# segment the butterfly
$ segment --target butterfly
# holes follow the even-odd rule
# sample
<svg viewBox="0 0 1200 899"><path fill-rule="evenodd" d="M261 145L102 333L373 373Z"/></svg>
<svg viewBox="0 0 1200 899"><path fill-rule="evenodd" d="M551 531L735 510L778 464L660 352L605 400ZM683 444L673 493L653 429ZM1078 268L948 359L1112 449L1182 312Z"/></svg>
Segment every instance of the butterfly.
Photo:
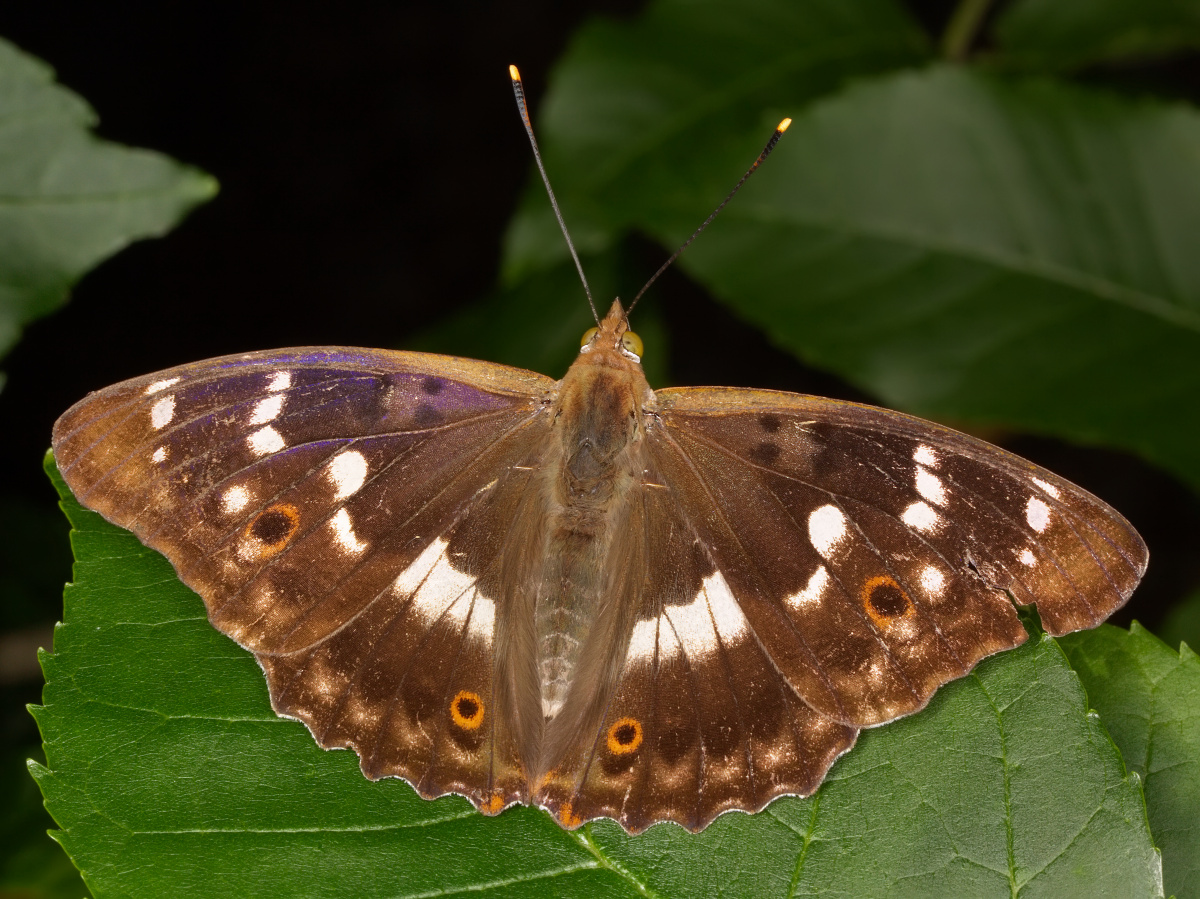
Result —
<svg viewBox="0 0 1200 899"><path fill-rule="evenodd" d="M1146 569L1147 547L1129 523L1105 503L1060 477L973 437L891 410L786 392L728 388L651 389L641 371L642 341L615 300L562 380L488 362L421 353L345 348L287 349L224 357L157 372L90 394L56 421L52 451L77 499L164 554L205 603L211 623L256 655L278 714L303 721L323 748L352 747L367 778L403 777L427 798L458 792L490 816L517 802L542 806L566 829L606 816L634 834L665 820L697 832L726 810L758 811L779 795L810 795L861 730L921 710L938 687L1028 638L1015 606L1035 604L1048 634L1094 627L1127 600Z"/></svg>

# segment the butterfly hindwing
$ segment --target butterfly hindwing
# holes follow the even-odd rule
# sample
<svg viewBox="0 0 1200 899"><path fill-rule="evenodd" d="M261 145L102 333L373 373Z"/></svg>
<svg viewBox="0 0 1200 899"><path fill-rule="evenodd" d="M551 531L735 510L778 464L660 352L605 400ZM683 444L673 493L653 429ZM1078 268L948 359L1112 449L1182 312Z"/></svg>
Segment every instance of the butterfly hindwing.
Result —
<svg viewBox="0 0 1200 899"><path fill-rule="evenodd" d="M698 831L727 809L758 810L780 794L811 794L835 759L852 746L858 731L810 709L776 673L770 659L756 640L699 534L683 513L675 485L648 468L636 494L613 568L629 574L613 591L633 612L620 639L621 648L602 715L578 736L536 796L568 827L601 815L611 817L635 834L659 820L673 820Z"/></svg>
<svg viewBox="0 0 1200 899"><path fill-rule="evenodd" d="M1140 537L1115 511L1073 484L983 442L900 413L818 398L762 391L705 388L659 391L661 434L651 449L676 484L685 512L702 534L760 642L806 703L852 726L870 726L922 708L938 685L966 673L981 657L1022 643L1026 635L1012 603L1037 603L1045 627L1053 635L1096 624L1126 600L1145 568L1146 552Z"/></svg>
<svg viewBox="0 0 1200 899"><path fill-rule="evenodd" d="M393 580L386 591L331 636L297 652L259 656L271 682L275 709L306 721L323 747L351 747L360 755L362 768L369 777L404 776L427 798L457 791L492 813L528 797L515 740L497 694L495 643L508 596L502 589L503 549L508 540L512 504L524 492L529 469L522 466L463 505L460 516Z"/></svg>

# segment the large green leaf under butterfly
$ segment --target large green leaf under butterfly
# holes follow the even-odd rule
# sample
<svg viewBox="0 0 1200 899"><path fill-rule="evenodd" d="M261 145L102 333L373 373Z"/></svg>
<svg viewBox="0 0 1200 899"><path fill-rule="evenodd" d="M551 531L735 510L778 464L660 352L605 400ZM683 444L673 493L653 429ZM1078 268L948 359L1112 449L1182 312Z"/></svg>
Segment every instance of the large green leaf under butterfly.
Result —
<svg viewBox="0 0 1200 899"><path fill-rule="evenodd" d="M620 305L616 303L563 381L483 362L421 354L332 348L274 351L202 362L126 382L89 396L59 419L53 436L56 461L79 499L161 551L205 601L211 622L255 653L266 674L275 710L305 722L323 747L353 746L368 777L403 776L428 797L456 791L490 814L518 801L545 805L567 828L606 815L635 832L664 819L698 830L727 809L757 810L779 794L810 794L860 729L918 710L942 683L967 673L982 657L1025 641L1012 602L1036 603L1049 633L1094 626L1128 598L1146 566L1146 547L1116 511L1066 481L985 443L899 413L793 394L729 389L649 390Z"/></svg>

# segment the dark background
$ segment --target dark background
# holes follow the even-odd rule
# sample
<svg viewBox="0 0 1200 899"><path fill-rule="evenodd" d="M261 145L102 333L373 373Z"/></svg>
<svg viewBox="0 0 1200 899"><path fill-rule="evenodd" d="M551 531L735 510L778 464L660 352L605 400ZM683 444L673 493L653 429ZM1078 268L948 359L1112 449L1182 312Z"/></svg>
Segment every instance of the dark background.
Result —
<svg viewBox="0 0 1200 899"><path fill-rule="evenodd" d="M488 292L496 276L504 227L531 172L529 148L515 112L506 66L520 65L535 118L551 67L576 27L592 14L633 15L640 1L447 3L106 3L41 0L0 5L0 35L54 66L62 83L87 99L100 115L99 134L117 142L156 149L216 175L222 192L166 239L137 244L85 276L62 311L32 325L2 366L9 378L0 396L0 499L32 523L21 539L49 532L49 556L34 557L10 539L7 558L22 565L21 603L0 597L0 630L23 627L49 646L49 626L61 613L61 585L70 575L66 533L40 465L55 417L91 389L161 368L220 354L292 345L333 344L401 347L408 336ZM1121 622L1136 616L1153 629L1165 607L1196 586L1200 510L1187 488L1128 457L1021 437L1002 442L1101 495L1132 519L1154 551L1150 573ZM833 378L804 370L674 272L657 288L674 343L673 384L739 383L855 397ZM41 682L31 663L24 678L5 687L5 744L34 744L37 733L20 703L37 701ZM1141 82L1196 100L1195 66L1175 63L1090 77ZM935 36L955 4L926 0L909 4ZM689 357L682 349L707 334L740 351ZM658 248L646 250L649 271L663 256Z"/></svg>

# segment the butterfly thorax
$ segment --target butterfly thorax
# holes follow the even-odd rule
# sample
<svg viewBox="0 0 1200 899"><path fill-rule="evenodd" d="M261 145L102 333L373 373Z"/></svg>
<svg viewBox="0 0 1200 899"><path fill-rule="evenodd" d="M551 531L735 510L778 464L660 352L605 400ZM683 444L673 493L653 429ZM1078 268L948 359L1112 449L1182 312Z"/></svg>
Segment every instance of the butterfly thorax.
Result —
<svg viewBox="0 0 1200 899"><path fill-rule="evenodd" d="M598 336L582 352L561 383L553 415L554 448L545 468L543 488L547 523L535 608L542 710L546 720L555 718L569 702L572 728L586 719L603 680L587 672L608 670L609 660L599 657L597 647L611 647L608 631L621 628L621 622L606 612L618 604L613 581L614 549L627 521L630 504L645 467L643 409L654 400L636 357L620 348L620 334L611 312ZM623 312L619 329L624 330Z"/></svg>

